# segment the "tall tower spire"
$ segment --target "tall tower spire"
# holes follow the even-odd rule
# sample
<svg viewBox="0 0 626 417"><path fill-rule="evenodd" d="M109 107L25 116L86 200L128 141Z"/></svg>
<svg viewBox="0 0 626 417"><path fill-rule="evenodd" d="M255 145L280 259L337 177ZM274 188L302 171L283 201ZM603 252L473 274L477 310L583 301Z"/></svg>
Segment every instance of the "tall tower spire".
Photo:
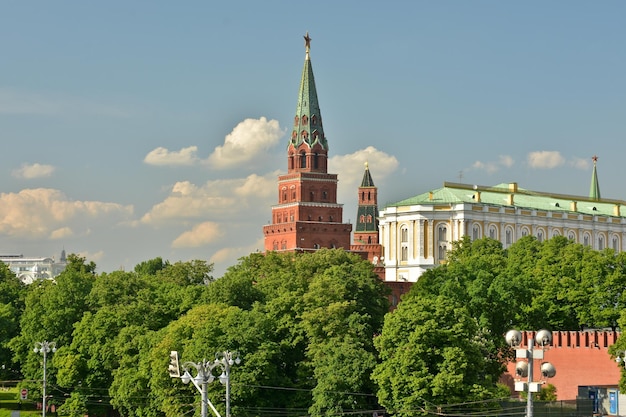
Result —
<svg viewBox="0 0 626 417"><path fill-rule="evenodd" d="M327 172L327 159L328 145L324 132L314 76L310 56L310 49L311 39L307 33L305 37L305 60L301 78L296 109L288 154L289 158L288 165L289 172L296 171Z"/></svg>
<svg viewBox="0 0 626 417"><path fill-rule="evenodd" d="M305 37L305 60L298 95L298 99L292 132L287 148L288 173L278 177L278 204L272 207L272 223L263 227L265 238L265 250L284 251L308 251L323 248L350 248L351 223L342 223L343 206L337 203L337 175L327 173L328 144L325 137L310 56L311 39L307 33Z"/></svg>
<svg viewBox="0 0 626 417"><path fill-rule="evenodd" d="M590 187L589 198L595 200L600 200L601 198L599 183L597 174L597 170L596 166L598 158L595 154L592 158L593 162L593 167L591 183Z"/></svg>

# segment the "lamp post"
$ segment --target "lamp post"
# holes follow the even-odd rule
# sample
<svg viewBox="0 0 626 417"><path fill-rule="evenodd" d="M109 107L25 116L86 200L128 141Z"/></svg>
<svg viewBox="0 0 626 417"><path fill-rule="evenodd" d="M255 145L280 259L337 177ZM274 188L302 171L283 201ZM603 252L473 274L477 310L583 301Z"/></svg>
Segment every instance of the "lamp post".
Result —
<svg viewBox="0 0 626 417"><path fill-rule="evenodd" d="M516 330L509 330L505 336L507 343L512 347L516 347L516 359L526 359L527 361L518 361L516 364L516 375L520 377L527 377L527 382L519 381L515 381L515 391L527 391L527 408L526 417L533 417L533 405L532 392L540 392L541 386L545 381L533 381L534 359L543 359L546 346L550 345L552 341L552 333L547 330L541 330L536 333L535 337L541 349L534 349L535 339L531 338L528 339L528 345L526 349L519 348L522 341L522 333ZM545 378L549 378L554 376L556 372L555 368L550 362L543 362L540 369L541 375Z"/></svg>
<svg viewBox="0 0 626 417"><path fill-rule="evenodd" d="M52 342L45 341L41 342L35 342L34 353L43 353L43 385L42 408L42 416L45 417L46 415L46 379L47 357L48 353L56 351L56 345L54 341Z"/></svg>
<svg viewBox="0 0 626 417"><path fill-rule="evenodd" d="M211 361L204 360L200 362L186 362L182 364L183 374L180 376L180 371L177 351L171 351L170 358L169 373L171 377L179 377L184 384L192 382L201 394L201 417L208 417L208 413L207 406L210 407L217 417L222 417L208 398L208 384L214 381L215 377L213 373L213 368L219 368L222 372L218 378L222 384L226 385L226 417L230 417L230 367L234 364L239 364L241 361L238 354L234 354L230 351L218 352L215 356L215 360ZM195 369L196 376L192 377L190 370ZM232 356L236 356L235 360Z"/></svg>
<svg viewBox="0 0 626 417"><path fill-rule="evenodd" d="M237 352L234 353L229 351L224 351L216 354L215 364L220 364L222 369L222 373L219 377L220 383L226 386L226 417L231 417L230 414L230 370L231 366L235 364L239 364L241 360ZM235 359L232 358L235 356Z"/></svg>

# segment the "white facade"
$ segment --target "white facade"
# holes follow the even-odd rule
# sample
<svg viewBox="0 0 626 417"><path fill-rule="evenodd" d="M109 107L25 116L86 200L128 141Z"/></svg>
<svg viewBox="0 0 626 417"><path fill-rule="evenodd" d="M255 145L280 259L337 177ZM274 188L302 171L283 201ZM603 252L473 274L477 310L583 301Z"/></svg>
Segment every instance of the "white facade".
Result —
<svg viewBox="0 0 626 417"><path fill-rule="evenodd" d="M531 235L543 240L560 235L598 250L609 248L621 252L625 246L626 224L626 202L614 200L595 200L591 198L534 192L519 189L515 183L498 185L494 187L481 187L464 184L445 183L444 187L385 207L380 213L379 226L380 241L384 251L385 280L415 282L427 270L445 262L447 253L453 243L468 234L472 240L487 237L499 240L505 249L524 236Z"/></svg>
<svg viewBox="0 0 626 417"><path fill-rule="evenodd" d="M61 273L65 269L66 265L65 253L63 250L59 263L50 257L25 257L22 255L0 255L0 262L5 263L14 274L25 284L30 284L38 280L49 279L53 279Z"/></svg>

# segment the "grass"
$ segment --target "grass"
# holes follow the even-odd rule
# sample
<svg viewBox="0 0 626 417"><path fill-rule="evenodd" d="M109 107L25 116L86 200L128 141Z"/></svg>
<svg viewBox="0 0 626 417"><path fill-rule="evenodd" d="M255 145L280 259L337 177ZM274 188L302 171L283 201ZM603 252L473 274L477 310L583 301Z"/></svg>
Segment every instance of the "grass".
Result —
<svg viewBox="0 0 626 417"><path fill-rule="evenodd" d="M11 411L16 410L20 410L20 417L36 417L42 414L41 410L37 410L35 402L32 399L20 401L20 395L17 388L13 387L9 388L5 387L0 387L0 417L11 417Z"/></svg>

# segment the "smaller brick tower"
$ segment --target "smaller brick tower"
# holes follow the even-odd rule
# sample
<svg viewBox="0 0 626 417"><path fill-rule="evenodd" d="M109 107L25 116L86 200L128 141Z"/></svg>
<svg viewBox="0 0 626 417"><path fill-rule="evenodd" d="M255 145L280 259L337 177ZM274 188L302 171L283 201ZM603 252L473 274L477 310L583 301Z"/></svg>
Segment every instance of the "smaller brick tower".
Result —
<svg viewBox="0 0 626 417"><path fill-rule="evenodd" d="M358 204L356 226L354 233L354 242L351 248L354 251L363 252L367 253L367 259L377 264L381 261L382 247L379 243L378 214L377 199L377 188L374 184L372 177L370 173L368 164L366 163L361 185L358 189Z"/></svg>
<svg viewBox="0 0 626 417"><path fill-rule="evenodd" d="M343 206L337 203L337 175L327 173L328 143L324 133L313 73L309 55L311 38L307 34L304 38L306 53L294 123L287 149L287 157L288 173L278 177L278 204L272 207L272 219L270 224L263 227L265 251L299 251L316 250L320 248L350 248L351 224L342 222Z"/></svg>

